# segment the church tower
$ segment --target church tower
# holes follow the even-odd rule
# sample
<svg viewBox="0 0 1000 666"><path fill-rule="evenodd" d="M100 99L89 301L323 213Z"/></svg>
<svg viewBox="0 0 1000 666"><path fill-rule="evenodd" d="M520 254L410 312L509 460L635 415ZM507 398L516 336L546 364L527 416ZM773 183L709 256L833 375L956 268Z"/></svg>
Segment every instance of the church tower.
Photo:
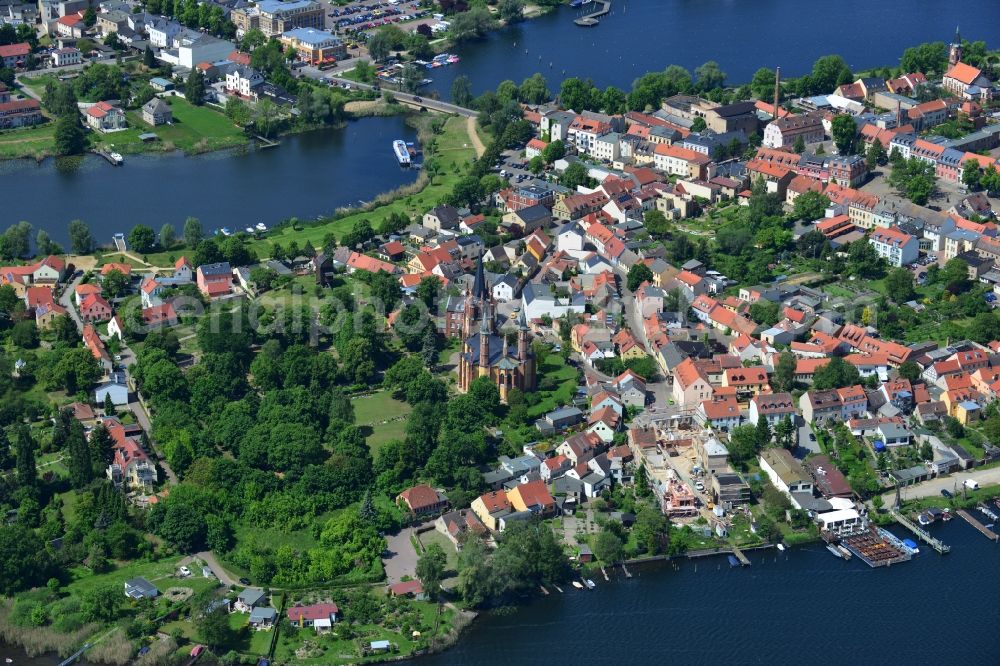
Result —
<svg viewBox="0 0 1000 666"><path fill-rule="evenodd" d="M960 33L957 25L954 39L950 46L949 53L949 65L953 66L962 60L963 51Z"/></svg>
<svg viewBox="0 0 1000 666"><path fill-rule="evenodd" d="M478 376L488 376L490 372L490 336L491 332L488 320L488 307L484 304L479 333L479 349Z"/></svg>

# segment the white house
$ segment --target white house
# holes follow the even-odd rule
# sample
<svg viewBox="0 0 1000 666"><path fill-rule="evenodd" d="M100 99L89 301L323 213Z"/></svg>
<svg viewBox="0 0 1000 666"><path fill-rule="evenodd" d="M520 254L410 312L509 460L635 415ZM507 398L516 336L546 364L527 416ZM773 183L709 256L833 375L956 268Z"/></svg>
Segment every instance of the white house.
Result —
<svg viewBox="0 0 1000 666"><path fill-rule="evenodd" d="M151 47L160 48L167 48L172 46L174 38L183 28L180 24L175 22L161 19L153 22L147 25L148 36Z"/></svg>
<svg viewBox="0 0 1000 666"><path fill-rule="evenodd" d="M74 47L64 47L66 48L57 49L51 53L51 60L53 67L60 67L70 65L76 65L81 63L81 51Z"/></svg>
<svg viewBox="0 0 1000 666"><path fill-rule="evenodd" d="M813 494L813 480L800 463L785 448L770 448L763 451L759 457L760 466L777 489L791 496L797 493Z"/></svg>
<svg viewBox="0 0 1000 666"><path fill-rule="evenodd" d="M259 72L247 66L239 65L230 70L226 75L225 89L229 93L238 95L242 97L256 97L256 93L255 88L264 83L264 78Z"/></svg>
<svg viewBox="0 0 1000 666"><path fill-rule="evenodd" d="M558 251L573 252L582 252L584 244L584 237L578 226L574 221L565 225L559 229L556 238L556 247Z"/></svg>
<svg viewBox="0 0 1000 666"><path fill-rule="evenodd" d="M514 299L518 280L514 275L506 274L495 282L492 288L492 293L493 297L496 301L501 303L508 302Z"/></svg>
<svg viewBox="0 0 1000 666"><path fill-rule="evenodd" d="M99 384L95 391L95 402L100 405L104 404L109 395L114 406L123 406L129 403L128 395L129 393L127 385L114 379L113 380Z"/></svg>
<svg viewBox="0 0 1000 666"><path fill-rule="evenodd" d="M154 307L162 304L163 302L160 296L164 288L155 278L145 278L140 287L140 293L142 305L144 309Z"/></svg>
<svg viewBox="0 0 1000 666"><path fill-rule="evenodd" d="M905 233L897 227L875 229L868 241L880 256L893 266L899 267L913 263L919 257L919 240L915 237Z"/></svg>

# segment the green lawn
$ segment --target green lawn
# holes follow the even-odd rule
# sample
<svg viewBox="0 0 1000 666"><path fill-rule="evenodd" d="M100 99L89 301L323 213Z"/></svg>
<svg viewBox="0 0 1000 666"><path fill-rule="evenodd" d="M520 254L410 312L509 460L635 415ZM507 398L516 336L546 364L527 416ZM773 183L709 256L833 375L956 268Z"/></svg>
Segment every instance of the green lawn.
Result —
<svg viewBox="0 0 1000 666"><path fill-rule="evenodd" d="M458 554L453 543L443 534L435 529L419 534L419 540L425 549L433 543L437 543L445 553L447 557L447 569L451 571L456 571L458 558Z"/></svg>
<svg viewBox="0 0 1000 666"><path fill-rule="evenodd" d="M0 132L0 159L31 158L39 159L52 153L54 127L52 123L33 127Z"/></svg>
<svg viewBox="0 0 1000 666"><path fill-rule="evenodd" d="M407 417L412 410L409 404L395 399L389 391L381 391L371 395L355 397L352 401L355 410L356 424L366 430L368 444L374 454L382 444L393 439L402 439L405 435Z"/></svg>
<svg viewBox="0 0 1000 666"><path fill-rule="evenodd" d="M246 145L248 141L242 130L234 125L222 112L207 106L196 107L180 97L167 97L163 100L170 105L173 113L173 124L151 127L142 121L140 112L136 110L127 112L129 130L103 135L91 134L95 144L108 147L113 146L115 151L122 153L180 150L190 154L194 154ZM155 133L159 138L158 142L144 143L139 137L141 133Z"/></svg>
<svg viewBox="0 0 1000 666"><path fill-rule="evenodd" d="M528 411L531 418L538 418L562 405L569 404L573 399L577 384L577 372L575 368L567 364L559 353L548 353L538 369L538 389L537 393L540 397L540 401L531 406Z"/></svg>
<svg viewBox="0 0 1000 666"><path fill-rule="evenodd" d="M427 157L433 157L440 166L440 172L421 191L401 198L370 211L360 212L326 223L301 227L296 231L290 224L251 245L261 257L269 254L271 244L275 242L286 245L294 239L301 246L307 239L315 246L321 246L326 235L332 233L339 237L352 228L355 222L366 218L375 228L392 213L400 213L410 218L417 217L437 205L451 192L454 185L465 173L474 156L474 150L469 141L465 118L449 117L440 135L434 135L434 151L424 147ZM427 123L432 116L425 116Z"/></svg>
<svg viewBox="0 0 1000 666"><path fill-rule="evenodd" d="M66 589L72 594L80 594L110 584L123 588L124 581L138 576L142 576L155 583L161 592L172 586L192 586L181 579L172 577L177 569L181 556L175 556L152 562L133 562L107 573L101 574L94 574L88 569L84 567L74 567L70 569L73 579ZM187 581L195 580L190 577Z"/></svg>

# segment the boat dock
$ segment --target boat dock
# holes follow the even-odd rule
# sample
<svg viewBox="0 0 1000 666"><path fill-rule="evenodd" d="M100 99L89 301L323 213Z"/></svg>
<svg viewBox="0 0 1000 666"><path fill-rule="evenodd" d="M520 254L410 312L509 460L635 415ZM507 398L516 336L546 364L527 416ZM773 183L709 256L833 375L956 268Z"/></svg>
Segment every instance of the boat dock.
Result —
<svg viewBox="0 0 1000 666"><path fill-rule="evenodd" d="M71 655L61 662L60 662L58 666L69 666L74 663L82 656L85 651L91 647L91 643L87 643L77 651Z"/></svg>
<svg viewBox="0 0 1000 666"><path fill-rule="evenodd" d="M931 535L925 530L895 509L890 509L890 515L900 524L909 530L921 540L926 543L941 555L950 552L950 547Z"/></svg>
<svg viewBox="0 0 1000 666"><path fill-rule="evenodd" d="M113 166L121 166L123 163L123 157L118 153L102 149L98 149L93 152L106 160Z"/></svg>
<svg viewBox="0 0 1000 666"><path fill-rule="evenodd" d="M841 545L845 546L849 551L871 567L881 567L908 561L912 558L912 554L902 546L901 542L884 529L873 530L850 536L841 540Z"/></svg>
<svg viewBox="0 0 1000 666"><path fill-rule="evenodd" d="M596 11L574 20L575 24L582 27L593 27L599 24L599 18L606 15L610 12L611 3L610 0L593 0L594 3L601 6Z"/></svg>
<svg viewBox="0 0 1000 666"><path fill-rule="evenodd" d="M981 523L967 511L963 509L957 509L956 513L985 536L996 543L1000 539L1000 535L994 532Z"/></svg>
<svg viewBox="0 0 1000 666"><path fill-rule="evenodd" d="M123 252L127 251L127 247L125 237L123 233L116 233L113 237L115 247L118 252Z"/></svg>
<svg viewBox="0 0 1000 666"><path fill-rule="evenodd" d="M749 559L740 549L733 545L733 554L742 566L750 566L751 563Z"/></svg>

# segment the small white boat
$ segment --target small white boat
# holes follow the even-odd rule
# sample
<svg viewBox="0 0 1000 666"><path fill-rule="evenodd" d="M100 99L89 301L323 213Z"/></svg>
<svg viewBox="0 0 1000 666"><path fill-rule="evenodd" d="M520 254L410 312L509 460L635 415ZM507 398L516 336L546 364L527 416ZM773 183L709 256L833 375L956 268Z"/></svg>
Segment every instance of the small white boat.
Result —
<svg viewBox="0 0 1000 666"><path fill-rule="evenodd" d="M836 545L832 544L828 544L827 547L828 551L836 557L843 560L843 555Z"/></svg>
<svg viewBox="0 0 1000 666"><path fill-rule="evenodd" d="M255 232L253 227L246 227L245 229L246 233L250 234L254 234Z"/></svg>
<svg viewBox="0 0 1000 666"><path fill-rule="evenodd" d="M256 229L259 231L265 231L267 230L267 226L263 223L262 222L256 224Z"/></svg>
<svg viewBox="0 0 1000 666"><path fill-rule="evenodd" d="M587 587L587 588L592 590L596 588L596 586L594 582L590 579L584 579L584 583Z"/></svg>
<svg viewBox="0 0 1000 666"><path fill-rule="evenodd" d="M121 165L124 161L123 156L119 153L115 152L111 152L110 157L112 161L115 165Z"/></svg>
<svg viewBox="0 0 1000 666"><path fill-rule="evenodd" d="M220 231L220 232L223 236L227 236L227 237L231 235L231 232L229 228L225 227L223 227Z"/></svg>
<svg viewBox="0 0 1000 666"><path fill-rule="evenodd" d="M777 544L777 549L782 552L784 552L786 549L785 545L781 543Z"/></svg>
<svg viewBox="0 0 1000 666"><path fill-rule="evenodd" d="M573 588L574 587L578 589L582 589L585 587L578 581L572 581Z"/></svg>

